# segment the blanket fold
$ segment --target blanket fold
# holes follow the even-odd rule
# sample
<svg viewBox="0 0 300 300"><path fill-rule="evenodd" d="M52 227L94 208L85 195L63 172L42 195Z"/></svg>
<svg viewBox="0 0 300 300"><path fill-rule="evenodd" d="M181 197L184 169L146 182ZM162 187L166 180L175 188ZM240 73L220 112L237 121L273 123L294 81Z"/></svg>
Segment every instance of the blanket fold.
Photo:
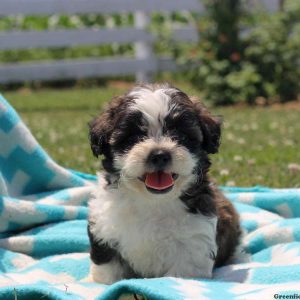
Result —
<svg viewBox="0 0 300 300"><path fill-rule="evenodd" d="M124 280L110 286L94 283L90 280L89 243L86 230L87 224L87 203L95 186L96 177L67 169L55 163L39 144L14 110L6 100L0 96L0 299L117 299L122 296L137 294L147 299L161 300L186 299L274 299L274 295L300 295L300 189L274 189L261 187L245 188L222 188L227 196L233 203L240 214L244 234L242 242L245 256L235 260L228 265L214 270L214 278L210 280L173 278L140 279Z"/></svg>

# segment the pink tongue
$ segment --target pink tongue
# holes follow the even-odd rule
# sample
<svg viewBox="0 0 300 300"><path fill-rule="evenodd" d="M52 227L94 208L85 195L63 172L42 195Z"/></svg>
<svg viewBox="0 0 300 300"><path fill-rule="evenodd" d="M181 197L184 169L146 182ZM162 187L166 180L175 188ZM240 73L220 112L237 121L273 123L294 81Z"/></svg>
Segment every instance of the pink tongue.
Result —
<svg viewBox="0 0 300 300"><path fill-rule="evenodd" d="M170 173L167 173L160 171L157 172L149 173L146 174L145 185L148 187L158 190L162 190L172 186L174 183L173 179Z"/></svg>

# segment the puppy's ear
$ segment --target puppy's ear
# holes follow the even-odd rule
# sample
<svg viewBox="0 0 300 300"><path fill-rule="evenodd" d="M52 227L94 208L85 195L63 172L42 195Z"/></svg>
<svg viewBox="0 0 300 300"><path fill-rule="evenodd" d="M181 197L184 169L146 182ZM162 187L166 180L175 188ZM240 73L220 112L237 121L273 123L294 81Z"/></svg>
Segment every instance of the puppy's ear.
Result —
<svg viewBox="0 0 300 300"><path fill-rule="evenodd" d="M120 116L120 111L122 110L124 99L123 95L122 97L114 98L106 109L97 117L92 120L89 124L90 132L89 130L89 135L91 147L93 154L97 157L102 154L106 156L110 156L110 146L109 141L112 134L115 126Z"/></svg>
<svg viewBox="0 0 300 300"><path fill-rule="evenodd" d="M203 142L202 146L204 150L208 153L213 154L218 152L218 149L220 145L221 129L222 120L221 117L213 116L211 114L200 102L194 104L197 112L200 125L203 135Z"/></svg>
<svg viewBox="0 0 300 300"><path fill-rule="evenodd" d="M97 157L102 154L105 154L109 152L109 142L108 144L110 134L112 129L111 127L112 127L110 123L109 113L105 111L105 112L101 114L90 122L89 124L90 132L89 130L89 135L91 147L93 154Z"/></svg>

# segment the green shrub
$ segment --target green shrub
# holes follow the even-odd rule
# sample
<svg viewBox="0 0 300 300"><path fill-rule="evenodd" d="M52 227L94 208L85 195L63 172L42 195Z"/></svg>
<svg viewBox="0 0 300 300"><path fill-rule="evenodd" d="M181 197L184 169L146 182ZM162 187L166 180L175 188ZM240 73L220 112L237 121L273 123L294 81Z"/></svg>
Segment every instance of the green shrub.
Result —
<svg viewBox="0 0 300 300"><path fill-rule="evenodd" d="M216 105L233 104L239 102L246 102L252 105L258 97L263 97L267 100L278 100L282 101L293 100L299 95L300 87L299 59L300 53L300 2L287 1L283 11L272 14L265 12L255 13L251 16L246 14L243 10L241 1L231 0L214 0L207 3L208 18L201 18L197 20L200 38L198 45L191 47L187 45L180 47L176 46L173 48L175 57L186 67L186 75L196 87L203 92L203 96L209 101ZM241 28L244 23L253 28L243 37Z"/></svg>
<svg viewBox="0 0 300 300"><path fill-rule="evenodd" d="M300 74L299 70L300 56L300 4L295 2L287 1L285 7L285 11L276 14L263 17L260 21L257 28L254 29L246 40L248 46L244 52L245 60L249 61L256 68L256 72L260 75L262 79L256 86L257 92L257 96L262 96L268 99L274 99L278 98L282 102L296 99L300 90Z"/></svg>

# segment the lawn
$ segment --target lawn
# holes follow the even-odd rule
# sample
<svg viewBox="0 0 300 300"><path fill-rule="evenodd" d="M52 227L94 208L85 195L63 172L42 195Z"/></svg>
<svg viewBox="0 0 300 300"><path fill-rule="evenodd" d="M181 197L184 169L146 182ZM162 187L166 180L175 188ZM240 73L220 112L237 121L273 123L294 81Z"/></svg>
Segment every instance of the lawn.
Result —
<svg viewBox="0 0 300 300"><path fill-rule="evenodd" d="M300 163L300 109L276 108L227 108L211 108L215 114L222 115L224 120L222 142L219 154L212 156L213 166L211 173L219 185L244 186L260 185L274 187L300 187L300 172L297 167ZM87 122L100 111L101 107L114 95L122 93L127 87L114 84L107 87L91 88L87 89L79 88L60 90L45 89L37 91L24 89L14 92L5 92L4 95L10 103L14 106L39 142L58 163L66 167L94 174L100 166L99 162L92 155L89 147ZM179 84L179 86L187 92L195 95L197 92L187 85Z"/></svg>

